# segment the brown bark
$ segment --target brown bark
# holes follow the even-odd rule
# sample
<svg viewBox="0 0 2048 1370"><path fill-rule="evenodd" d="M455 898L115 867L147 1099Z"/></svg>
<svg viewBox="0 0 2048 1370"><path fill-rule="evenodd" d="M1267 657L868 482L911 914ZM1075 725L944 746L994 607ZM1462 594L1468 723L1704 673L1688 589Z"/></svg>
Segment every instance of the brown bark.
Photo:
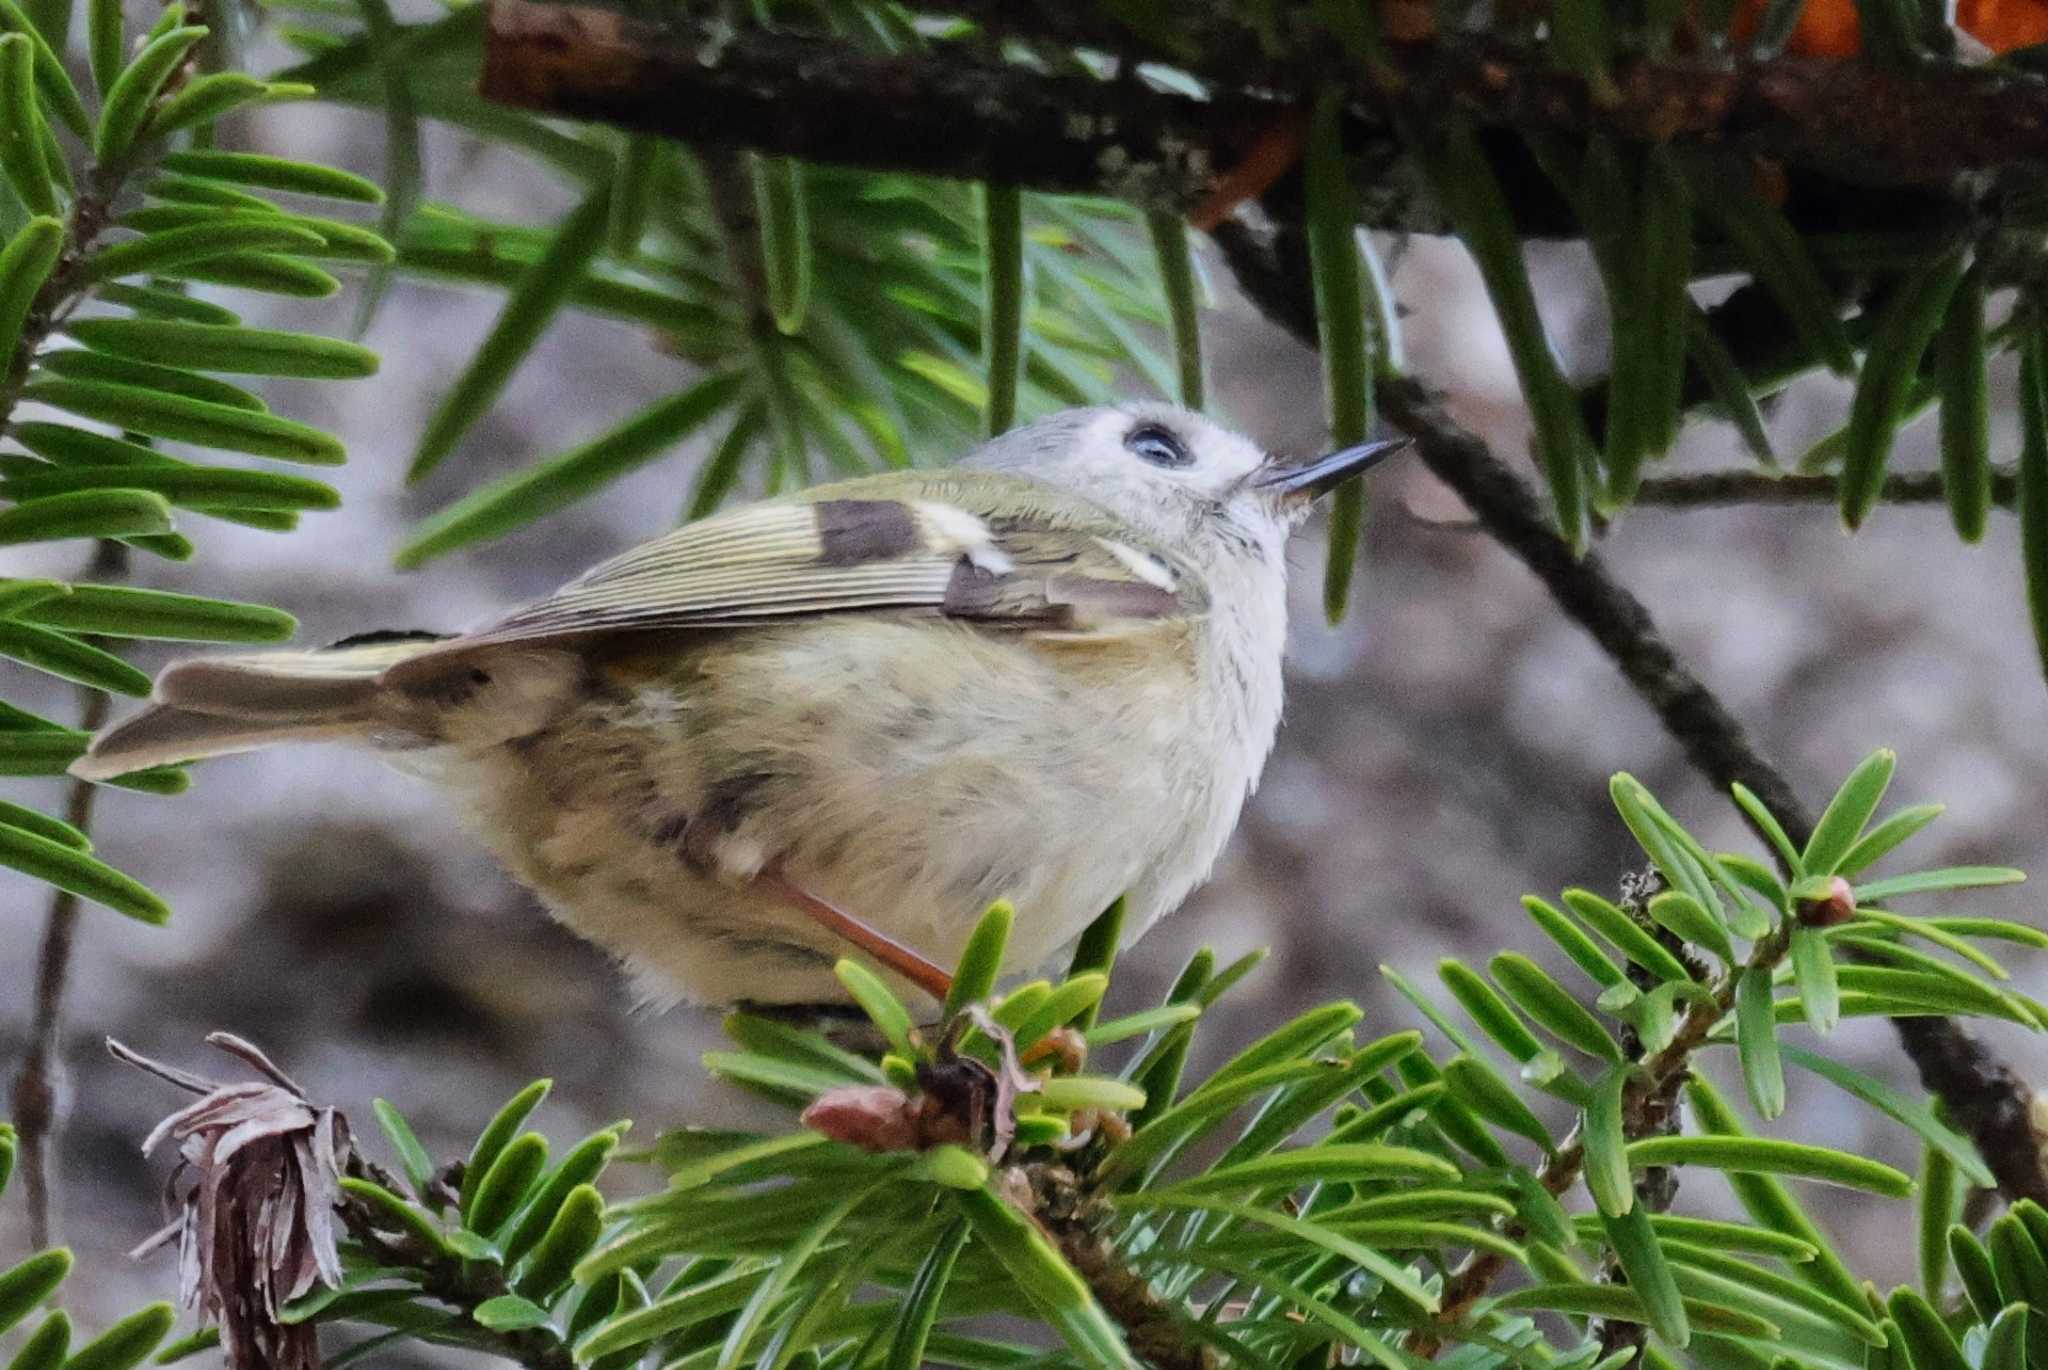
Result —
<svg viewBox="0 0 2048 1370"><path fill-rule="evenodd" d="M891 55L797 32L771 32L683 18L654 23L592 6L490 0L482 93L510 105L713 146L739 146L816 161L955 178L1014 182L1047 191L1099 191L1150 208L1186 211L1276 123L1335 83L1350 96L1347 142L1359 171L1363 223L1431 231L1441 222L1402 167L1394 117L1463 115L1492 130L1610 135L1763 158L1786 167L1787 210L1801 227L1880 228L1953 221L1960 207L1991 208L2037 192L2048 157L2048 81L2023 73L1937 62L1909 71L1860 62L1793 57L1741 62L1680 58L1628 61L1601 88L1562 68L1543 44L1448 32L1385 45L1384 62L1364 65L1324 36L1266 45L1216 19L1190 21L1184 41L1153 53L1135 40L1122 44L1132 59L1172 57L1213 84L1213 98L1197 99L1130 78L1104 80L1069 69L1043 71L999 60L987 43L954 42ZM1513 139L1492 147L1519 223L1528 234L1570 235L1574 228L1561 203ZM1056 43L1106 26L1055 5L1023 6L1008 15L1002 29Z"/></svg>

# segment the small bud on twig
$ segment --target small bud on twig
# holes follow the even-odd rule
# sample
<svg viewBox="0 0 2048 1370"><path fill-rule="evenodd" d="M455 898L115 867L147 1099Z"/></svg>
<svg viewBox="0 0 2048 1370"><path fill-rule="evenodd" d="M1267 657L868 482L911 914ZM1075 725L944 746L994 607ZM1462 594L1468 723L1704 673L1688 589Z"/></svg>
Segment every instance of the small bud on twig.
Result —
<svg viewBox="0 0 2048 1370"><path fill-rule="evenodd" d="M1799 920L1802 925L1812 928L1834 927L1855 917L1857 909L1854 891L1849 881L1839 875L1828 878L1823 891L1795 898Z"/></svg>
<svg viewBox="0 0 2048 1370"><path fill-rule="evenodd" d="M1050 1062L1054 1067L1057 1074L1079 1074L1085 1066L1087 1057L1085 1036L1074 1028L1062 1026L1051 1029L1029 1050L1020 1056L1020 1065L1030 1067Z"/></svg>
<svg viewBox="0 0 2048 1370"><path fill-rule="evenodd" d="M1013 1037L984 1009L974 1004L950 1025L933 1061L916 1063L916 1092L889 1085L845 1085L825 1091L799 1116L803 1125L834 1140L875 1152L922 1150L948 1144L967 1146L995 1161L1001 1161L1016 1133L1016 1096L1037 1091L1041 1081L1020 1066ZM958 1033L969 1022L998 1045L1001 1064L996 1068L955 1048Z"/></svg>
<svg viewBox="0 0 2048 1370"><path fill-rule="evenodd" d="M904 1091L885 1085L845 1085L825 1091L799 1115L802 1125L830 1139L873 1152L918 1150L921 1142L917 1107Z"/></svg>

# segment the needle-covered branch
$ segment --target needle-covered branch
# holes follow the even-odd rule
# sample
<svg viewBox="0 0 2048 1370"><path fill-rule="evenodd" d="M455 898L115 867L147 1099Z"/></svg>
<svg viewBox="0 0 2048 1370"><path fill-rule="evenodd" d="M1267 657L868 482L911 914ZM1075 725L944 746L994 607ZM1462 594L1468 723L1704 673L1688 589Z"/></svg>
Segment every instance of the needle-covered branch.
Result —
<svg viewBox="0 0 2048 1370"><path fill-rule="evenodd" d="M490 13L481 93L502 103L712 146L741 147L818 162L1021 184L1055 192L1111 189L1121 197L1175 208L1191 204L1238 142L1248 142L1274 107L1248 97L1205 101L1077 76L1034 74L960 53L937 58L881 55L794 34L741 31L687 18L659 25L598 8L497 0Z"/></svg>
<svg viewBox="0 0 2048 1370"><path fill-rule="evenodd" d="M1949 63L1900 66L1804 56L1735 61L1687 56L1624 59L1595 81L1568 69L1551 47L1422 21L1404 34L1382 14L1377 53L1367 60L1331 39L1326 6L1184 3L1130 25L1087 0L955 0L945 7L1004 37L1105 50L1126 58L1182 66L1220 85L1306 97L1333 82L1345 87L1362 119L1379 120L1391 112L1469 115L1484 125L1523 132L1602 133L1625 139L1696 140L1843 177L1874 175L1887 185L1914 185L1945 195L1969 172L2026 181L2048 151L2048 83L2029 73Z"/></svg>
<svg viewBox="0 0 2048 1370"><path fill-rule="evenodd" d="M339 442L272 413L258 397L209 373L354 378L375 370L374 356L348 343L241 326L231 310L183 293L187 279L317 297L340 283L287 253L381 261L390 248L357 226L285 211L226 182L368 202L380 193L361 178L280 158L184 147L197 130L245 103L309 95L309 88L205 70L189 56L207 30L173 2L148 38L125 33L120 6L96 6L86 20L99 108L94 111L54 49L10 0L0 0L0 98L8 109L0 161L13 199L35 212L0 235L0 433L9 441L0 504L7 545L94 539L97 550L78 583L15 580L3 611L16 662L86 687L75 729L6 704L0 774L59 776L109 715L108 691L146 694L149 679L99 640L276 641L295 631L290 615L261 606L123 586L130 548L179 562L195 553L182 521L186 512L274 532L295 527L299 510L332 508L339 495L317 482L242 468L204 466L155 447L156 442L327 463L343 460ZM155 926L170 914L163 899L93 854L90 832L95 786L74 783L61 818L10 803L0 819L0 864L55 887L38 961L27 1049L12 1091L34 1240L54 1234L52 1158L62 1118L63 1003L81 904L97 904ZM184 772L156 766L111 782L162 795L185 788ZM138 204L182 176L204 202ZM42 408L31 423L18 415L24 401Z"/></svg>
<svg viewBox="0 0 2048 1370"><path fill-rule="evenodd" d="M1145 1365L1161 1370L1216 1370L1223 1363L1215 1350L1189 1334L1187 1309L1161 1297L1148 1279L1131 1267L1103 1232L1107 1211L1098 1198L1067 1166L1036 1164L1016 1169L1007 1193L1050 1235L1062 1255L1125 1334L1132 1350Z"/></svg>
<svg viewBox="0 0 2048 1370"><path fill-rule="evenodd" d="M4 428L20 398L35 356L51 335L63 313L90 286L84 276L87 257L107 227L113 203L126 178L105 176L96 168L89 172L89 185L71 207L64 229L63 243L55 265L31 302L9 355L0 359L0 430Z"/></svg>
<svg viewBox="0 0 2048 1370"><path fill-rule="evenodd" d="M469 1334L503 1359L531 1370L574 1370L575 1360L561 1338L529 1327L486 1328L476 1314L494 1299L505 1299L512 1291L499 1265L466 1259L435 1249L416 1236L389 1230L372 1204L351 1193L336 1210L343 1226L376 1260L389 1267L416 1272L421 1291L458 1312L481 1330ZM358 1160L352 1163L350 1178L380 1182L383 1188L393 1187L391 1176Z"/></svg>
<svg viewBox="0 0 2048 1370"><path fill-rule="evenodd" d="M1693 1056L1732 1011L1740 970L1732 966L1714 985L1711 993L1693 1001L1667 1043L1641 1060L1622 1091L1622 1137L1631 1142L1672 1130L1678 1093L1691 1071ZM1496 1252L1475 1251L1449 1276L1441 1308L1433 1326L1415 1335L1409 1349L1432 1357L1441 1346L1445 1331L1458 1325L1507 1268L1507 1261ZM1552 1196L1562 1196L1579 1180L1587 1162L1581 1130L1576 1130L1539 1169L1536 1179ZM1676 1176L1653 1166L1637 1184L1637 1199L1659 1212L1667 1210L1676 1191ZM1767 973L1787 956L1790 932L1782 929L1754 947L1747 964ZM1639 918L1646 900L1624 880L1625 902ZM1640 1329L1637 1324L1609 1323L1608 1331L1622 1337ZM1518 1240L1527 1235L1517 1223L1509 1223L1502 1234Z"/></svg>
<svg viewBox="0 0 2048 1370"><path fill-rule="evenodd" d="M1694 508L1741 505L1787 505L1832 504L1838 499L1839 483L1833 475L1775 475L1751 470L1726 470L1646 479L1639 488L1635 503L1676 508ZM1882 485L1879 498L1881 504L1941 504L1945 498L1942 475L1934 470L1889 474ZM2012 467L1994 468L1991 481L1991 503L2010 510L2016 496L2017 473Z"/></svg>
<svg viewBox="0 0 2048 1370"><path fill-rule="evenodd" d="M1797 844L1806 842L1816 820L1781 773L1757 751L1739 722L1672 651L1645 605L1610 573L1596 552L1577 557L1553 529L1531 489L1478 436L1453 420L1424 383L1402 376L1379 386L1380 410L1388 422L1415 439L1419 458L1464 500L1485 530L1529 567L1568 616L1591 634L1682 747L1695 768L1721 790L1739 783L1760 797ZM2042 1137L2032 1121L2033 1091L1963 1026L1946 1018L1898 1019L1902 1043L1920 1071L1923 1085L1943 1100L1975 1139L2009 1199L2048 1199L2048 1174ZM1268 317L1311 344L1315 336L1312 296L1301 229L1288 223L1263 236L1231 222L1214 235L1239 284Z"/></svg>
<svg viewBox="0 0 2048 1370"><path fill-rule="evenodd" d="M1049 72L999 60L988 44L957 42L924 52L883 54L821 37L681 18L654 23L600 8L492 0L481 92L501 103L714 146L742 147L809 160L962 179L1010 181L1045 191L1100 191L1147 207L1187 212L1273 123L1333 84L1345 92L1350 123L1345 141L1362 173L1361 221L1378 228L1440 229L1441 218L1398 167L1395 116L1466 116L1488 129L1640 138L1764 157L1788 169L1787 209L1795 224L1897 228L2028 188L2048 150L2048 80L1949 64L1897 71L1871 64L1785 57L1759 62L1633 61L1613 72L1611 91L1598 92L1541 46L1458 32L1384 43L1379 63L1363 63L1323 33L1261 44L1220 18L1197 22L1157 53L1134 38L1110 49L1183 67L1212 87L1201 100L1133 79L1102 80L1069 68ZM1523 152L1491 146L1519 226L1532 235L1577 235L1566 207ZM1112 43L1114 25L1049 6L1006 15L995 31L1057 42Z"/></svg>

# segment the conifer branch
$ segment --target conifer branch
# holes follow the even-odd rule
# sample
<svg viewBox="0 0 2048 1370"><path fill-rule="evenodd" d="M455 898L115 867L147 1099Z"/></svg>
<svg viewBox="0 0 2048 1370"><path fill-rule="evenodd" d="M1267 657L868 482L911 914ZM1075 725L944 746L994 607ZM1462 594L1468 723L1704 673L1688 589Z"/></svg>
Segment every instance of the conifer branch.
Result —
<svg viewBox="0 0 2048 1370"><path fill-rule="evenodd" d="M1788 474L1774 475L1759 471L1738 469L1644 479L1633 499L1636 504L1680 508L1709 508L1748 504L1767 505L1835 504L1840 498L1840 484L1833 475ZM1889 474L1882 487L1880 501L1886 504L1940 504L1945 498L1941 475L1934 470ZM2016 495L2016 469L2010 465L1993 468L1991 479L1991 503L2010 511Z"/></svg>
<svg viewBox="0 0 2048 1370"><path fill-rule="evenodd" d="M18 1133L31 1245L40 1250L56 1240L56 1208L51 1157L63 1119L62 1010L70 970L81 901L75 892L53 886L35 966L34 995L27 1048L12 1087L11 1108ZM98 541L82 577L105 585L125 579L129 561L127 548L117 541ZM79 832L90 834L99 785L74 779L67 787L64 820ZM107 721L111 698L105 691L81 686L79 728L93 733Z"/></svg>
<svg viewBox="0 0 2048 1370"><path fill-rule="evenodd" d="M1626 1142L1675 1130L1678 1092L1691 1071L1692 1059L1714 1028L1732 1012L1740 968L1732 967L1712 981L1712 994L1692 1001L1664 1047L1645 1056L1632 1030L1623 1047L1640 1064L1622 1092L1622 1131ZM1469 1255L1447 1280L1434 1326L1413 1336L1409 1350L1430 1357L1506 1269L1509 1261L1498 1252L1479 1250ZM1585 1158L1579 1127L1537 1172L1537 1180L1553 1197L1564 1195L1580 1178ZM1669 1167L1653 1167L1636 1181L1637 1200L1656 1212L1667 1211L1677 1194L1677 1176ZM1663 886L1655 873L1624 878L1621 905L1637 921L1647 923L1648 897ZM1788 923L1754 945L1744 968L1772 969L1788 955L1791 937ZM1641 1325L1608 1321L1602 1329L1603 1354L1641 1342ZM1517 1242L1528 1235L1517 1220L1503 1222L1501 1234ZM1683 957L1685 948L1661 928L1658 939Z"/></svg>
<svg viewBox="0 0 2048 1370"><path fill-rule="evenodd" d="M485 1303L513 1292L501 1266L494 1262L467 1260L431 1249L415 1235L392 1231L369 1203L352 1195L344 1197L337 1210L345 1229L383 1266L416 1272L422 1292L459 1312L465 1345L477 1346L529 1370L577 1370L569 1345L551 1332L536 1328L490 1329L473 1316ZM356 1155L346 1169L353 1178L368 1179L395 1192L404 1188L396 1178Z"/></svg>
<svg viewBox="0 0 2048 1370"><path fill-rule="evenodd" d="M948 43L941 53L881 53L802 33L736 29L713 18L638 19L595 6L491 0L481 92L499 103L712 146L741 147L816 161L968 180L1003 180L1042 190L1103 192L1146 208L1187 213L1272 125L1335 84L1348 94L1346 144L1359 170L1361 222L1377 228L1441 231L1441 216L1403 171L1395 117L1461 117L1511 133L1600 134L1764 157L1788 170L1784 207L1795 224L1831 230L1946 225L2001 200L2022 218L2038 214L2037 167L2048 158L2048 82L2029 74L1942 62L1902 70L1871 63L1788 57L1738 62L1683 58L1626 61L1599 92L1540 44L1449 30L1384 42L1381 62L1364 64L1312 24L1267 41L1210 6L1185 7L1149 42L1092 6L958 4L1000 34L1064 45L1075 43L1192 70L1212 88L1202 100L1146 84L1008 64L988 44ZM1579 236L1574 220L1524 151L1505 140L1491 151L1524 236Z"/></svg>
<svg viewBox="0 0 2048 1370"><path fill-rule="evenodd" d="M63 1000L69 974L81 899L73 892L53 887L37 956L28 1046L12 1087L10 1103L18 1129L31 1241L37 1249L50 1245L56 1236L56 1217L50 1156L63 1114L61 1050ZM94 166L66 221L63 248L54 268L32 302L11 355L0 359L0 434L4 434L37 352L67 311L88 288L82 271L89 252L107 227L124 178L106 175ZM97 543L82 576L104 584L125 577L129 554L122 543L104 540ZM65 819L72 827L89 834L98 786L74 779L66 790ZM104 691L81 686L79 728L91 733L106 723L111 699Z"/></svg>
<svg viewBox="0 0 2048 1370"><path fill-rule="evenodd" d="M1797 844L1805 844L1816 820L1782 774L1756 750L1739 722L1667 645L1645 605L1609 573L1597 552L1578 557L1552 529L1533 491L1479 437L1452 419L1425 385L1409 376L1383 380L1377 391L1382 417L1415 439L1419 458L1464 500L1483 528L1535 574L1566 614L1593 637L1685 751L1692 766L1721 790L1740 782L1759 797ZM1896 1019L1896 1029L1923 1082L1967 1127L2008 1200L2048 1201L2048 1142L2034 1120L2034 1091L1958 1021L1932 1017ZM1299 225L1281 222L1263 236L1232 220L1214 235L1240 285L1269 318L1312 345L1316 336L1306 248Z"/></svg>
<svg viewBox="0 0 2048 1370"><path fill-rule="evenodd" d="M1215 1350L1191 1337L1183 1328L1187 1316L1178 1302L1161 1298L1143 1275L1131 1269L1097 1229L1103 1217L1086 1182L1065 1166L1034 1164L1013 1168L1014 1181L1006 1186L1007 1194L1051 1236L1066 1261L1085 1282L1106 1313L1123 1329L1133 1353L1154 1370L1216 1370L1221 1362Z"/></svg>
<svg viewBox="0 0 2048 1370"><path fill-rule="evenodd" d="M86 171L86 185L72 206L65 225L64 242L59 258L30 305L11 355L0 359L0 434L4 434L37 353L68 311L91 288L83 275L89 253L110 224L114 203L125 183L125 176L108 175L95 165Z"/></svg>
<svg viewBox="0 0 2048 1370"><path fill-rule="evenodd" d="M1226 97L1212 102L1071 76L1043 76L954 53L944 59L873 54L792 34L732 30L721 23L683 18L661 26L600 8L496 0L490 9L481 92L501 103L715 147L737 147L827 162L1072 191L1097 190L1114 180L1128 197L1184 209L1200 194L1214 168L1210 150L1258 128L1270 101Z"/></svg>

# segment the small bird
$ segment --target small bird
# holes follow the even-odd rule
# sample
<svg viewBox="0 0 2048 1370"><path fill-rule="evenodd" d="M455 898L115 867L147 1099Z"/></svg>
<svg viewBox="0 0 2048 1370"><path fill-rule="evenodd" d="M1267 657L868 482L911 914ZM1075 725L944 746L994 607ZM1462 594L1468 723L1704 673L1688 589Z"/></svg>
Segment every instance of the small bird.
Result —
<svg viewBox="0 0 2048 1370"><path fill-rule="evenodd" d="M1159 404L1071 409L997 437L952 469L891 472L801 491L689 524L602 563L542 600L468 634L370 633L318 650L201 657L166 667L145 711L100 733L71 771L88 780L291 741L352 741L442 788L497 856L567 924L616 955L653 1001L801 1006L845 1001L832 967L850 946L935 998L984 907L1004 897L1018 910L1009 968L1040 965L1118 897L1126 897L1126 937L1135 937L1206 878L1260 776L1281 716L1286 542L1316 498L1402 444L1375 442L1302 463L1282 462L1200 415Z"/></svg>

